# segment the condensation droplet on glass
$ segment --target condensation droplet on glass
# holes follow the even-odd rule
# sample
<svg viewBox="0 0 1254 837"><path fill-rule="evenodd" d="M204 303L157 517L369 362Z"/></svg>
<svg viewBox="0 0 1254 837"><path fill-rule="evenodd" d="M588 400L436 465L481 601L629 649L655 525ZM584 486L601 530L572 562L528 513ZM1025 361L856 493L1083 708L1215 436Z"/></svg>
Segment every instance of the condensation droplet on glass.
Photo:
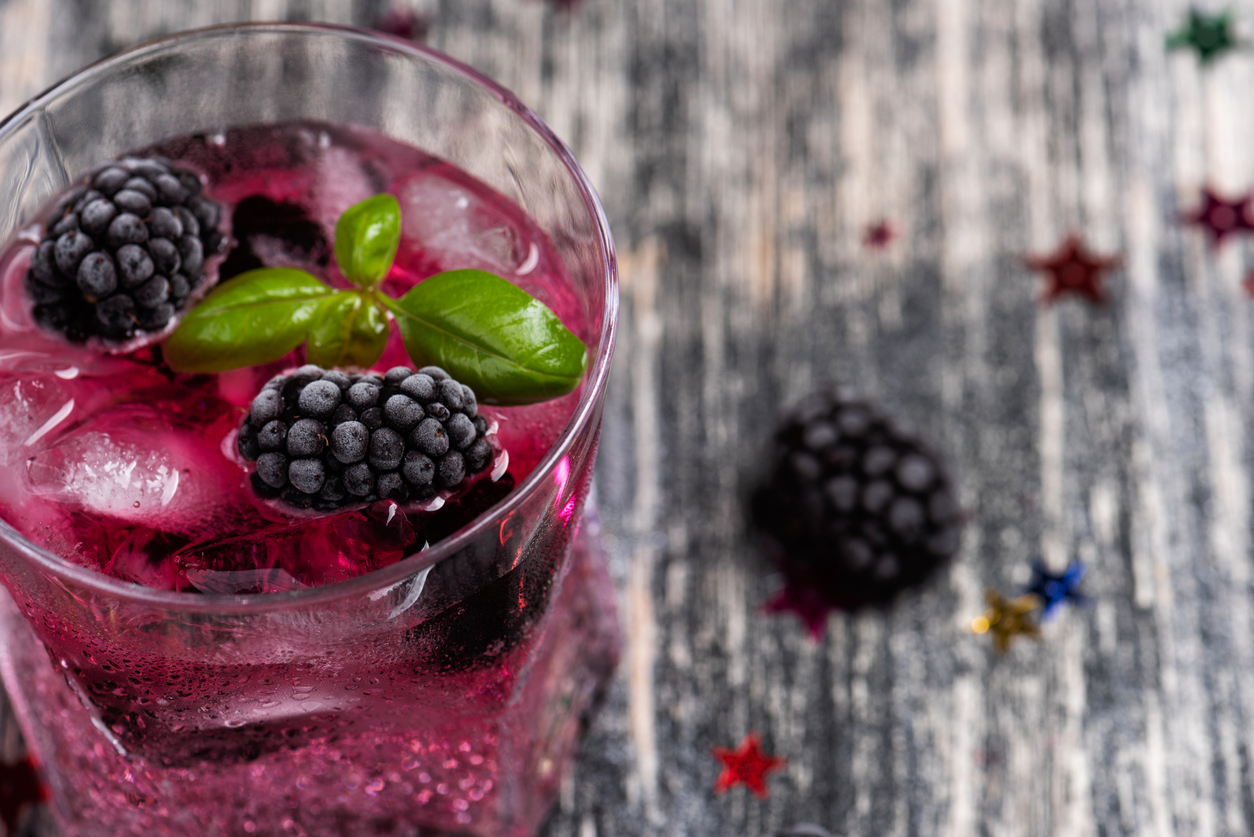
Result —
<svg viewBox="0 0 1254 837"><path fill-rule="evenodd" d="M526 275L533 271L538 264L539 260L539 251L535 243L531 242L529 246L528 254L523 263L519 265L515 272L520 276Z"/></svg>

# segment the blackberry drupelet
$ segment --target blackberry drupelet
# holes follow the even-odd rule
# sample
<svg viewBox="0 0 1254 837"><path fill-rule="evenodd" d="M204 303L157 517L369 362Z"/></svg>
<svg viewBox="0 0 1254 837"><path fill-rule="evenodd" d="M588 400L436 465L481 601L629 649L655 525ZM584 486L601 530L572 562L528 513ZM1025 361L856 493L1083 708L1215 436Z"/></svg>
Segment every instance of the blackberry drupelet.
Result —
<svg viewBox="0 0 1254 837"><path fill-rule="evenodd" d="M63 333L72 341L81 342L92 336L119 342L140 333L162 331L184 306L190 294L205 281L204 261L222 250L224 238L218 227L223 212L217 203L205 197L199 176L164 160L127 158L106 166L60 200L48 222L25 279L26 290L34 302L34 318L45 328Z"/></svg>
<svg viewBox="0 0 1254 837"><path fill-rule="evenodd" d="M489 467L494 457L485 419L479 416L475 394L438 367L425 367L417 372L407 367L395 367L383 375L349 373L308 365L270 381L255 398L239 430L236 447L243 458L257 463L251 482L259 495L268 498L278 497L291 506L329 511L382 498L403 502L427 500Z"/></svg>
<svg viewBox="0 0 1254 837"><path fill-rule="evenodd" d="M752 504L753 521L778 544L781 563L792 584L812 584L836 607L849 608L888 602L898 591L921 582L958 550L964 518L942 466L920 441L896 428L890 420L867 402L838 391L815 394L786 417L776 431L768 482L755 492Z"/></svg>

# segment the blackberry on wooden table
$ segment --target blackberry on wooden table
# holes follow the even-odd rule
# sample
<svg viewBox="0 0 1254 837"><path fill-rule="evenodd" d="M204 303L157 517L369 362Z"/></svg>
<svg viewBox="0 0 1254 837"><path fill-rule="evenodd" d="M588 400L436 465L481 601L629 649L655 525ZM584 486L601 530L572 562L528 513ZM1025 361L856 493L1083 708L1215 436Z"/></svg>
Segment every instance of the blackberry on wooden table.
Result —
<svg viewBox="0 0 1254 837"><path fill-rule="evenodd" d="M818 586L834 606L848 608L888 602L898 591L922 581L958 550L963 519L950 482L937 458L916 438L900 430L874 406L843 391L828 391L810 397L784 419L776 431L768 480L753 494L752 513L756 525L776 543L783 567L792 580Z"/></svg>
<svg viewBox="0 0 1254 837"><path fill-rule="evenodd" d="M127 158L102 168L60 200L32 257L24 284L34 304L33 316L44 328L63 333L74 343L95 336L118 342L144 332L156 332L165 328L205 279L204 261L221 250L225 241L218 227L222 213L220 205L204 196L201 180L194 172L175 166L164 160Z"/></svg>
<svg viewBox="0 0 1254 837"><path fill-rule="evenodd" d="M394 367L384 375L349 373L308 365L270 381L254 399L238 433L237 448L243 458L257 463L251 481L259 496L280 498L291 507L330 510L383 498L403 502L427 500L487 468L494 455L473 391L454 380L440 367L426 367L416 372L408 367Z"/></svg>

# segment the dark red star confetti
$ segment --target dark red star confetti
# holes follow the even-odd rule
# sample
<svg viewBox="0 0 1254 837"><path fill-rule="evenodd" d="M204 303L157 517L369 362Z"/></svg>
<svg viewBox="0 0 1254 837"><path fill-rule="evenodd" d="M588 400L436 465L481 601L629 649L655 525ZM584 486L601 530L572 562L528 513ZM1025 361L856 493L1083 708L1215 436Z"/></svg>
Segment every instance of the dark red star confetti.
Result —
<svg viewBox="0 0 1254 837"><path fill-rule="evenodd" d="M780 757L765 755L759 749L759 736L751 731L745 737L735 751L720 747L713 748L713 755L723 763L723 769L716 781L714 788L715 794L721 794L739 784L744 784L760 798L765 799L770 795L765 781L768 773L781 769L787 764L786 759Z"/></svg>
<svg viewBox="0 0 1254 837"><path fill-rule="evenodd" d="M803 621L812 640L816 642L821 641L826 631L828 615L836 609L825 594L812 585L799 585L790 579L786 586L764 606L765 612L775 614L793 612Z"/></svg>
<svg viewBox="0 0 1254 837"><path fill-rule="evenodd" d="M563 13L572 13L582 4L584 0L543 0L550 6Z"/></svg>
<svg viewBox="0 0 1254 837"><path fill-rule="evenodd" d="M866 227L863 237L863 244L867 249L883 250L900 235L897 230L887 219L882 219L877 222Z"/></svg>
<svg viewBox="0 0 1254 837"><path fill-rule="evenodd" d="M1049 283L1042 293L1041 300L1051 304L1065 293L1073 293L1084 297L1093 303L1099 304L1105 302L1105 292L1102 286L1103 273L1121 267L1122 261L1118 256L1099 256L1088 249L1078 235L1073 234L1066 237L1052 254L1023 257L1025 266L1032 270L1047 273Z"/></svg>
<svg viewBox="0 0 1254 837"><path fill-rule="evenodd" d="M384 33L400 37L417 42L425 41L430 29L430 19L412 9L399 6L392 6L377 20L373 28Z"/></svg>
<svg viewBox="0 0 1254 837"><path fill-rule="evenodd" d="M13 763L0 762L0 818L4 822L7 834L16 834L22 812L28 805L34 805L49 798L48 790L41 781L33 761L29 757Z"/></svg>
<svg viewBox="0 0 1254 837"><path fill-rule="evenodd" d="M1184 215L1183 220L1190 225L1204 227L1209 233L1212 245L1218 249L1227 236L1239 232L1254 232L1254 226L1251 222L1251 214L1254 197L1249 192L1235 199L1226 199L1220 196L1208 186L1203 189L1201 206L1192 212Z"/></svg>
<svg viewBox="0 0 1254 837"><path fill-rule="evenodd" d="M1250 297L1254 298L1254 270L1252 270L1243 281L1242 286Z"/></svg>

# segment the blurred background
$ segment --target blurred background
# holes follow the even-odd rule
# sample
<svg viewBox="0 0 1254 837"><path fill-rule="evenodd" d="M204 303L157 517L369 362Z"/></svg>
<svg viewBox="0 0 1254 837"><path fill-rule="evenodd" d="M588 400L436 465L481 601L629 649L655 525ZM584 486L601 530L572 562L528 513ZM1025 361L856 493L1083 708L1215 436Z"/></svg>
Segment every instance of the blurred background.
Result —
<svg viewBox="0 0 1254 837"><path fill-rule="evenodd" d="M1254 6L1162 0L344 0L0 0L0 114L89 62L157 34L236 20L328 21L382 29L443 50L510 87L570 145L602 197L617 241L624 310L598 465L599 504L629 642L620 674L544 833L548 837L655 835L759 837L808 820L842 835L1242 835L1254 832L1254 652L1250 482L1254 469L1254 339L1250 317L1251 220L1238 200L1232 235L1217 246L1204 192L1236 200L1254 187ZM764 452L781 408L833 380L851 385L923 436L947 464L969 519L958 556L923 588L905 592L889 609L831 614L816 641L796 615L765 612L783 584L749 525L745 499L764 474ZM970 628L989 588L1021 594L1038 559L1057 572L1080 559L1089 606L1069 608L1003 655ZM1065 292L1053 305L1042 299L1051 280L1024 259L1054 254L1069 233L1121 266L1104 274L1105 304ZM788 766L769 775L766 799L738 787L717 795L715 747L734 748L751 731ZM25 834L54 833L13 766L0 785L9 830ZM21 738L4 711L0 757L20 766Z"/></svg>

